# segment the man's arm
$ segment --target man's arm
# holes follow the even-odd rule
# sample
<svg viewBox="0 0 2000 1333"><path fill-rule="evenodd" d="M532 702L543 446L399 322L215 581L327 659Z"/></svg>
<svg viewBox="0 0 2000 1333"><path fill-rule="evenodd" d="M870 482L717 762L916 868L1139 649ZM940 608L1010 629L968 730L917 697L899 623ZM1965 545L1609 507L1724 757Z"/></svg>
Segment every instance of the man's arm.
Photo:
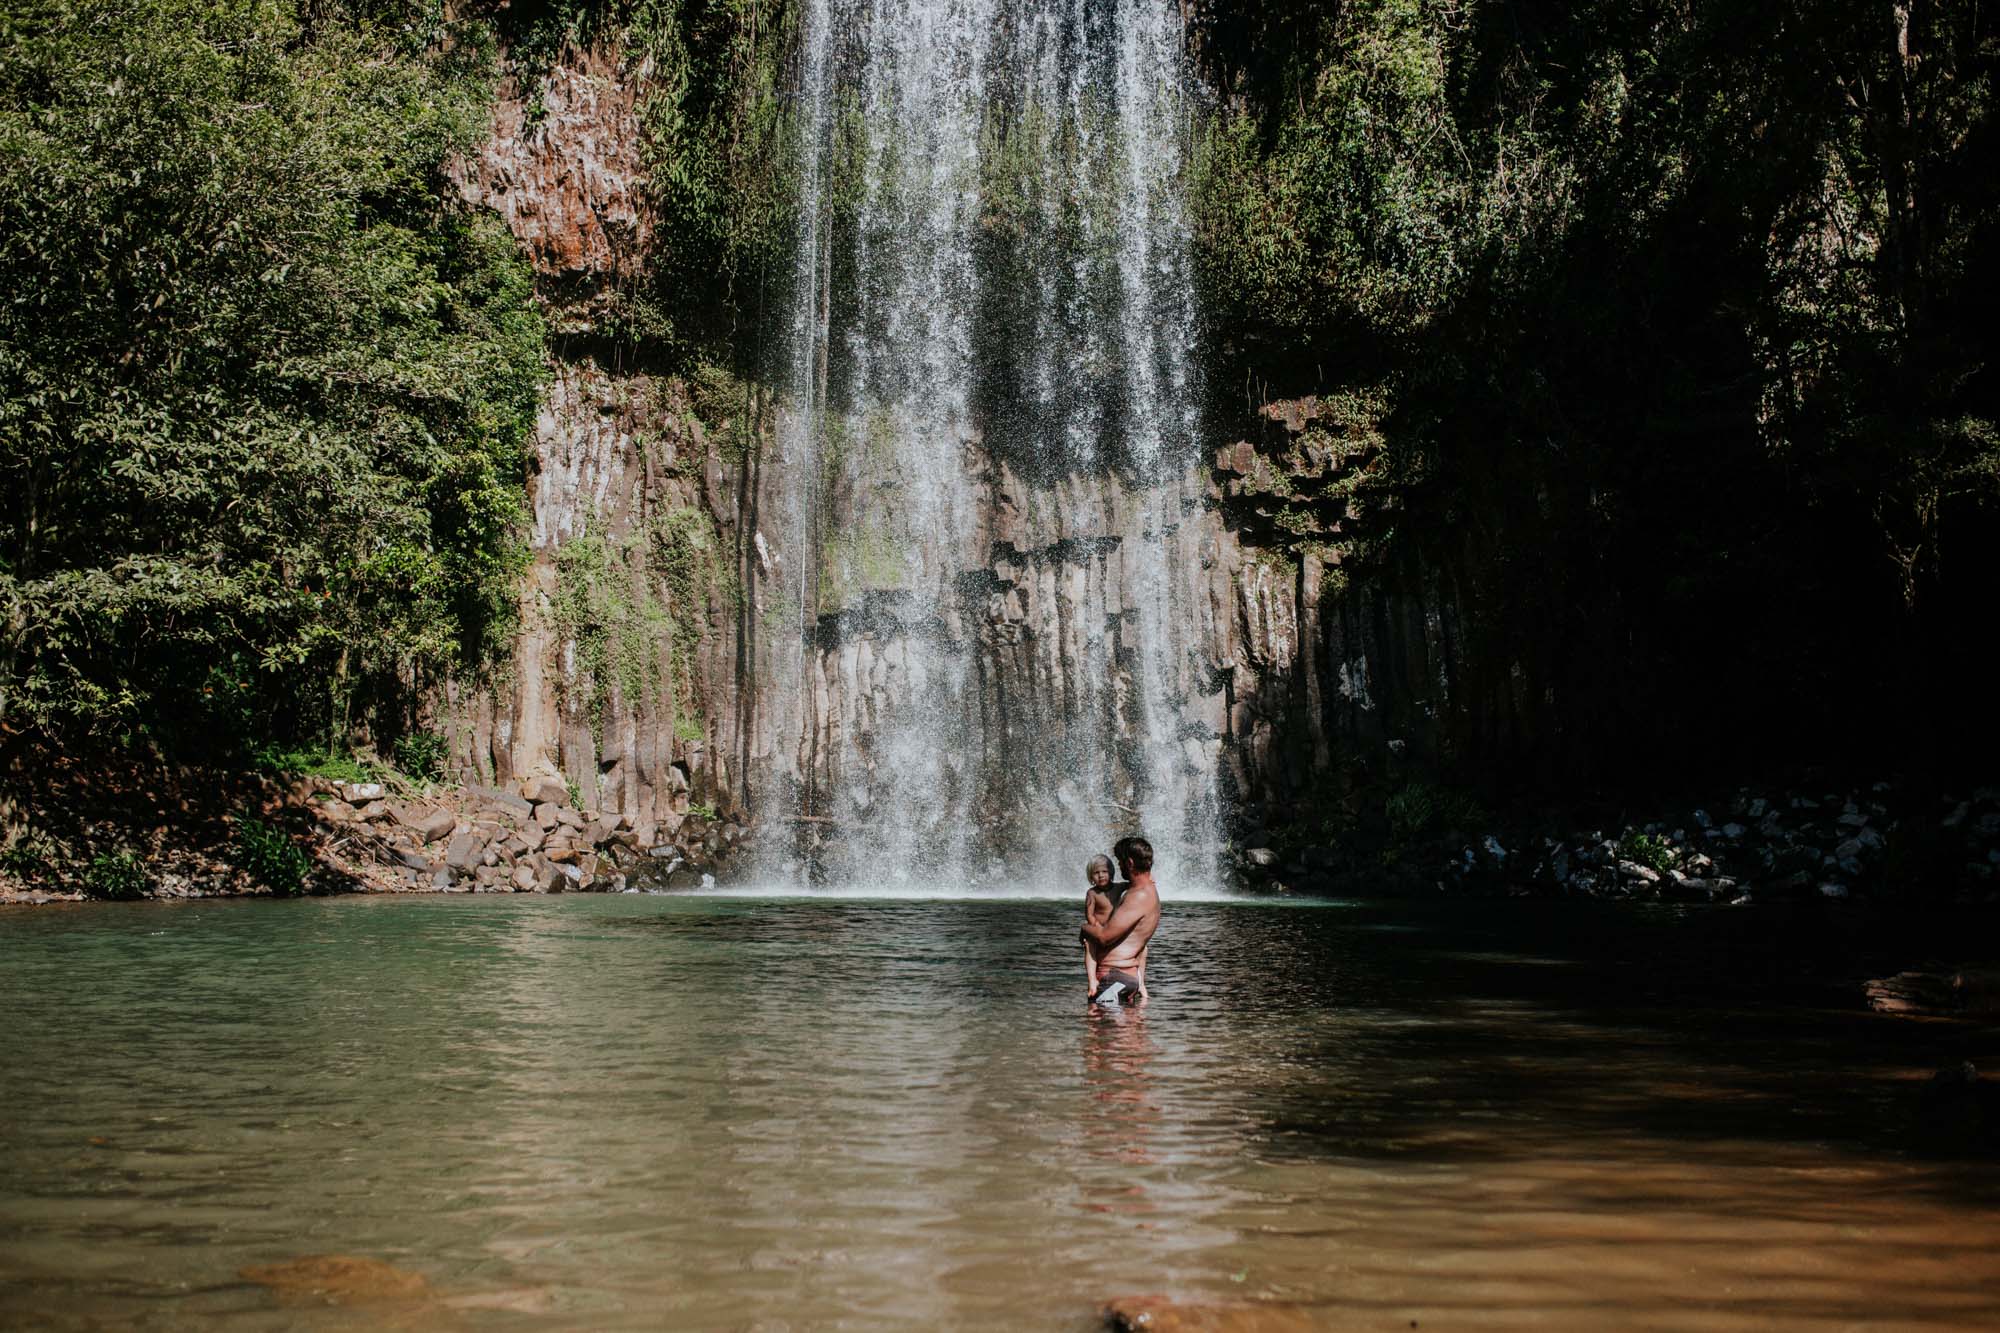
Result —
<svg viewBox="0 0 2000 1333"><path fill-rule="evenodd" d="M1092 943L1109 948L1121 940L1144 919L1154 898L1148 893L1127 891L1109 919L1100 925L1086 920L1079 937L1088 944Z"/></svg>

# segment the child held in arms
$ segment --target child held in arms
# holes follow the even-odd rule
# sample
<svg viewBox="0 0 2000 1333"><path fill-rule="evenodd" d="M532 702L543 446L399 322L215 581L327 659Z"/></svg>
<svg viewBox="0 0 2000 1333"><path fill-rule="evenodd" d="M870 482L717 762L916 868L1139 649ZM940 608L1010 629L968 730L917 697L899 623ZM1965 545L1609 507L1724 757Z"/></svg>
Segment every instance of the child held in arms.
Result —
<svg viewBox="0 0 2000 1333"><path fill-rule="evenodd" d="M1143 975L1135 977L1123 972L1107 972L1100 980L1100 968L1107 946L1086 941L1084 945L1088 997L1095 1003L1133 1003L1144 997ZM1085 866L1088 885L1084 905L1086 924L1102 927L1111 917L1127 885L1113 883L1114 867L1110 857L1097 854Z"/></svg>

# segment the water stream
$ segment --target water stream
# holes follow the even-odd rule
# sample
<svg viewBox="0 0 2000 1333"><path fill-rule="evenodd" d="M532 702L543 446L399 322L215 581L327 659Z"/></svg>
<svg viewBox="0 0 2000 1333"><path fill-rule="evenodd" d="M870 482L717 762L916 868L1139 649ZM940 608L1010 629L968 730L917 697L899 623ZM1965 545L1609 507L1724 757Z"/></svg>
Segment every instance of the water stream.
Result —
<svg viewBox="0 0 2000 1333"><path fill-rule="evenodd" d="M1071 865L1125 831L1149 833L1173 882L1211 881L1216 851L1216 727L1192 713L1188 593L1174 575L1195 426L1195 316L1181 185L1187 103L1179 9L1146 0L809 0L801 24L802 219L787 327L791 349L779 447L789 479L785 584L765 590L767 617L799 626L797 658L778 665L777 710L799 740L765 820L807 831L773 873L834 883L895 873L963 882Z"/></svg>

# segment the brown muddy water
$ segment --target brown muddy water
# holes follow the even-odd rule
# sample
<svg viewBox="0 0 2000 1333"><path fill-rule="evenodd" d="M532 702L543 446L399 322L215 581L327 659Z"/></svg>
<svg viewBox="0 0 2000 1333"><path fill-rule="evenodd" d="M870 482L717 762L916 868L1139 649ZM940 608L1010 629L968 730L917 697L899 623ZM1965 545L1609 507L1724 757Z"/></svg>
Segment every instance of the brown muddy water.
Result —
<svg viewBox="0 0 2000 1333"><path fill-rule="evenodd" d="M1857 980L1930 958L1993 952L1993 920L1924 918L1892 925L1850 913L1646 910L1582 904L1291 904L1167 899L1151 1006L1142 1013L1086 1014L1071 899L719 897L449 898L142 904L0 914L0 1326L31 1328L1091 1328L1106 1298L1138 1293L1238 1311L1248 1328L1882 1329L2000 1327L2000 1181L1976 1100L1925 1097L1930 1071L1965 1058L2000 1069L2000 1041L1989 1028L1878 1018L1858 1006Z"/></svg>

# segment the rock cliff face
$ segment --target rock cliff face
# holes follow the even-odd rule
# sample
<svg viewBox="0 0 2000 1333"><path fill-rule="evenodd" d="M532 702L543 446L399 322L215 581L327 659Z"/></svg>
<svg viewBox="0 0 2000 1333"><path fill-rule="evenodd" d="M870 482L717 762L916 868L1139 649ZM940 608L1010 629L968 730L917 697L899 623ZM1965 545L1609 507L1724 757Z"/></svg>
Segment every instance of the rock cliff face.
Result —
<svg viewBox="0 0 2000 1333"><path fill-rule="evenodd" d="M1499 744L1534 712L1524 673L1469 669L1465 646L1475 610L1447 561L1389 560L1381 540L1396 501L1372 480L1377 442L1312 398L1247 412L1240 437L1188 447L1200 460L1164 484L1136 487L1113 471L1030 477L976 439L966 445L964 483L975 519L964 550L923 552L925 568L949 568L955 594L913 623L890 578L842 578L825 542L778 530L795 478L776 454L777 405L768 390L717 376L689 381L559 352L536 434L529 486L532 562L520 591L521 632L511 672L496 684L451 690L445 708L464 775L490 785L555 774L643 842L671 839L692 808L760 821L763 845L785 855L801 822L810 841L884 818L870 740L911 693L912 637L949 640L964 668L957 701L980 752L943 755L928 780L967 785L998 842L1014 820L1138 805L1129 782L1079 783L1078 738L1130 735L1136 725L1133 553L1142 542L1167 544L1165 597L1181 629L1153 706L1170 708L1187 769L1220 772L1222 803L1237 810L1308 803L1351 768L1400 752L1438 757ZM502 212L532 259L554 328L586 331L646 263L655 237L646 212L636 108L647 72L602 52L572 55L537 90L508 87L496 110L490 142L459 171L464 196ZM864 534L846 533L845 565L867 565ZM800 569L822 566L812 597L801 595ZM547 114L531 124L526 110L536 91Z"/></svg>
<svg viewBox="0 0 2000 1333"><path fill-rule="evenodd" d="M672 840L691 808L734 813L740 808L741 775L734 762L745 701L739 686L736 598L745 441L756 434L764 400L736 383L698 384L562 350L594 342L559 338L529 462L530 564L520 586L519 637L510 670L495 682L450 688L443 709L463 776L502 787L536 775L557 775L576 788L582 805L617 820L643 843ZM637 101L646 73L605 52L581 52L556 65L538 89L503 84L489 141L458 172L462 195L503 214L535 267L540 297L555 332L587 332L646 263L652 233L641 173ZM533 101L545 112L530 124Z"/></svg>

